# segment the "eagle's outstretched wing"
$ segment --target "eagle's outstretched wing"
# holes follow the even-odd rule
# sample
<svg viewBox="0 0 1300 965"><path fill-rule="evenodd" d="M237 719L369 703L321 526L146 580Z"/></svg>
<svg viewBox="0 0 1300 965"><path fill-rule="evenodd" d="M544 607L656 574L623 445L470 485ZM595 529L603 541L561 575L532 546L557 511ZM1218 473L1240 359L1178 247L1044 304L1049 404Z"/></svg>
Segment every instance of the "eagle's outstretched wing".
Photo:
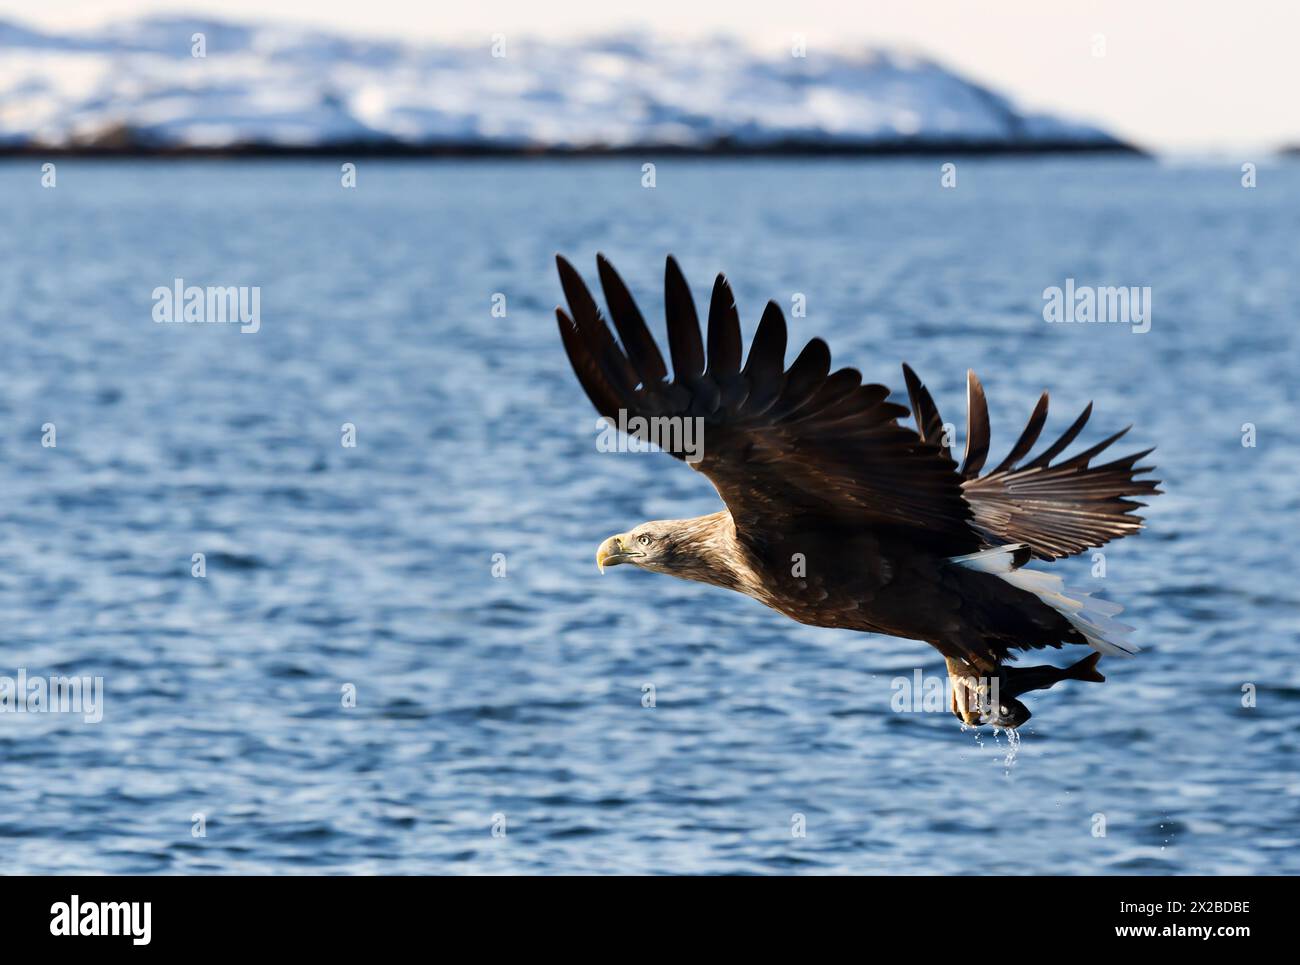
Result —
<svg viewBox="0 0 1300 965"><path fill-rule="evenodd" d="M666 317L673 378L628 290L607 260L598 255L599 276L621 345L612 335L583 281L567 261L557 256L560 279L572 314L557 308L560 333L577 377L600 414L615 422L662 417L701 419L703 452L693 466L713 481L743 536L762 539L765 532L788 535L802 524L824 523L847 528L889 526L907 529L940 552L970 553L981 545L954 461L944 450L924 443L916 432L896 423L908 410L887 401L889 389L862 381L860 373L848 367L831 372L830 350L821 338L810 341L787 370L784 364L788 331L779 307L768 302L743 366L739 318L730 287L722 274L715 281L704 341L690 291L674 259L668 257L665 278Z"/></svg>
<svg viewBox="0 0 1300 965"><path fill-rule="evenodd" d="M1143 504L1127 497L1159 494L1159 480L1135 478L1153 467L1135 465L1153 450L1149 449L1094 467L1090 461L1126 433L1127 428L1068 459L1051 464L1079 434L1091 415L1091 403L1057 440L1035 457L1020 465L1036 443L1046 421L1049 395L1043 392L1023 432L1007 456L989 474L979 476L989 453L989 421L983 388L972 370L968 375L968 419L965 454L960 471L963 493L974 513L973 525L991 544L1026 543L1037 558L1051 560L1068 557L1140 530L1143 520L1132 512ZM905 379L919 433L924 440L946 452L942 439L942 420L929 392L910 368L904 364Z"/></svg>

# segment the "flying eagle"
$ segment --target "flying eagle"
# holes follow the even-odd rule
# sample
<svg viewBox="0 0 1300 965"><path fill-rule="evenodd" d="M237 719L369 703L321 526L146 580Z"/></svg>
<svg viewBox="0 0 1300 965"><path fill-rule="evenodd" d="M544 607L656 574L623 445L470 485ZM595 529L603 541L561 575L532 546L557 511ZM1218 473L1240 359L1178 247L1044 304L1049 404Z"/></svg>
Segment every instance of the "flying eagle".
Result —
<svg viewBox="0 0 1300 965"><path fill-rule="evenodd" d="M1025 567L1033 557L1044 562L1069 557L1141 529L1133 496L1157 494L1158 481L1136 478L1152 468L1136 465L1151 449L1096 466L1090 463L1128 429L1068 458L1057 459L1086 425L1091 404L1052 445L1029 457L1047 418L1048 394L1044 392L1014 447L996 467L982 475L989 452L989 423L984 390L969 371L966 446L960 465L951 457L937 406L910 366L902 365L915 427L899 424L909 410L890 401L887 387L864 383L855 368L832 369L828 344L814 337L786 369L787 328L779 306L768 301L743 365L739 317L730 285L721 273L714 284L704 339L688 284L671 255L665 273L666 322L673 378L628 289L603 255L596 262L617 341L584 283L569 261L556 256L568 310L556 308L561 337L578 380L601 416L649 443L656 427L690 422L703 430L699 452L672 451L713 483L726 508L697 518L646 522L602 542L595 558L600 568L624 563L741 592L803 624L857 630L925 641L944 654L951 685L951 709L966 724L1021 725L1031 714L1016 696L1067 679L1105 681L1095 667L1102 654L1134 654L1127 627L1112 619L1121 607L1066 587L1059 576ZM1097 651L1070 667L1010 667L1016 651L1086 645Z"/></svg>

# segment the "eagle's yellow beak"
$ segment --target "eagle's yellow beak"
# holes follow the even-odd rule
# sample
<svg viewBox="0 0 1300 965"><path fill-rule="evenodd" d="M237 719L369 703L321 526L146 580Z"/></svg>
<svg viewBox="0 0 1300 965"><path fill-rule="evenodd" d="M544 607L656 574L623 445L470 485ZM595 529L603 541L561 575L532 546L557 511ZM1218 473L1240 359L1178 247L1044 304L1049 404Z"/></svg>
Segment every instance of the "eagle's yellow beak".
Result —
<svg viewBox="0 0 1300 965"><path fill-rule="evenodd" d="M643 554L628 552L623 543L623 536L620 534L606 539L597 550L596 559L598 569L603 573L605 566L611 566L631 561L635 557Z"/></svg>

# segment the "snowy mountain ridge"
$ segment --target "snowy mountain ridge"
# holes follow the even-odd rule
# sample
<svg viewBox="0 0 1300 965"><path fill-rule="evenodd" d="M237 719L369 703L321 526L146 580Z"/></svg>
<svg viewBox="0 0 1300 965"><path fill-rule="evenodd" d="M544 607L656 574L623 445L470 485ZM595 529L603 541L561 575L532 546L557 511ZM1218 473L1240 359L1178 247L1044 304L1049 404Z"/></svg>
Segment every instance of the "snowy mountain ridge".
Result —
<svg viewBox="0 0 1300 965"><path fill-rule="evenodd" d="M725 36L683 43L643 34L608 36L578 43L515 38L472 46L361 40L313 28L227 22L172 16L118 22L93 32L52 34L0 20L0 146L119 147L203 150L257 146L296 150L359 144L531 151L625 150L648 146L698 151L722 146L756 151L786 147L872 149L946 148L1092 150L1128 147L1098 127L1020 111L1007 98L927 60L875 48L851 54L811 51L806 57L762 55Z"/></svg>

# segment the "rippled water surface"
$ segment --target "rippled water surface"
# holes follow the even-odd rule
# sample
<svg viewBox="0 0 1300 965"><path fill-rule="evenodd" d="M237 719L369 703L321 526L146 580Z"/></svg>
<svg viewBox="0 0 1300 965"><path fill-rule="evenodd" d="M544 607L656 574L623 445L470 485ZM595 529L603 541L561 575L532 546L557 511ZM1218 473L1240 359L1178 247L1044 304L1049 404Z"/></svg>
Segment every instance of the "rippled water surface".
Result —
<svg viewBox="0 0 1300 965"><path fill-rule="evenodd" d="M357 188L340 188L339 163L58 163L56 188L41 188L38 162L2 164L0 383L0 674L103 676L103 721L70 714L0 714L0 824L9 872L482 872L1299 873L1297 526L1300 167L1261 167L1257 189L1242 189L1235 165L1184 167L1141 161L959 161L957 189L941 190L937 162L660 161L654 190L631 161L360 164ZM595 251L606 251L658 320L664 253L676 253L701 299L725 269L751 332L766 298L807 297L793 337L826 336L838 361L901 390L900 360L918 368L950 421L963 422L965 369L981 373L992 407L995 460L1011 445L1041 388L1054 392L1049 432L1096 400L1085 443L1132 421L1131 449L1154 445L1164 487L1142 536L1107 547L1104 581L1078 560L1070 576L1122 603L1146 651L1133 661L1104 660L1107 685L1067 684L1037 696L1013 765L1005 738L962 732L948 713L893 713L891 681L943 665L925 644L800 626L740 596L623 568L598 576L592 557L599 541L644 519L712 512L717 499L705 480L663 455L597 452L593 413L571 375L555 330L553 252L564 251L593 279ZM1071 277L1081 284L1151 286L1152 330L1045 324L1042 291ZM186 284L261 286L261 331L153 322L153 288ZM206 553L206 579L191 576L193 554ZM341 446L342 424L356 426L356 448Z"/></svg>

